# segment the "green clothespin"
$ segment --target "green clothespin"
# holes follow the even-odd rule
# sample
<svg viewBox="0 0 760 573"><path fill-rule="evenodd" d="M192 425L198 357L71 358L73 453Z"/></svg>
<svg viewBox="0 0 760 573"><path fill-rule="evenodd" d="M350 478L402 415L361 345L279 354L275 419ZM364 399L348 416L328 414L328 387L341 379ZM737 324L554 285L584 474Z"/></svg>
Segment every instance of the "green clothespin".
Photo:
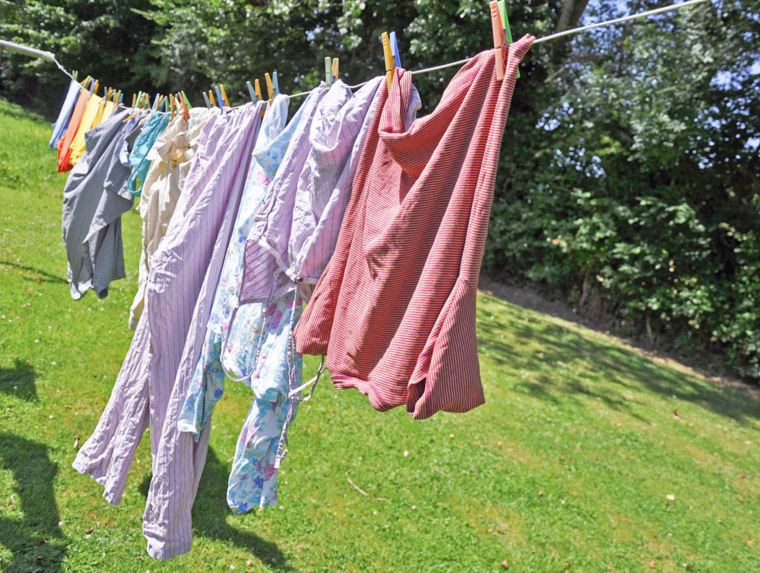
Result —
<svg viewBox="0 0 760 573"><path fill-rule="evenodd" d="M498 6L500 14L501 19L504 27L504 32L507 43L509 44L513 43L513 41L506 8L506 0L498 0ZM517 78L520 78L520 73L518 67L517 74Z"/></svg>
<svg viewBox="0 0 760 573"><path fill-rule="evenodd" d="M332 69L332 61L330 57L325 57L325 82L328 88L332 85L333 80Z"/></svg>
<svg viewBox="0 0 760 573"><path fill-rule="evenodd" d="M188 110L192 109L192 107L184 91L182 91L180 92L183 98L188 109Z"/></svg>

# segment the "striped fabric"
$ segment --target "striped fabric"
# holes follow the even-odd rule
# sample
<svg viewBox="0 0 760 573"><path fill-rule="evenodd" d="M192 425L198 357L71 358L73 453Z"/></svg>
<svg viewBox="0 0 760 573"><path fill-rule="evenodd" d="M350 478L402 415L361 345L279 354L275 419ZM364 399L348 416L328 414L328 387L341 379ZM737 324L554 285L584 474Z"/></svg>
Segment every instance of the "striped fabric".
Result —
<svg viewBox="0 0 760 573"><path fill-rule="evenodd" d="M245 171L260 117L252 103L220 116L215 116L205 125L198 152L185 181L186 188L180 198L166 234L153 258L147 291L146 310L139 322L127 356L114 386L109 402L92 435L79 451L73 465L77 471L88 474L105 487L104 497L114 505L120 502L129 468L144 430L151 425L151 451L156 457L167 408L199 295L219 236L229 235L242 188L236 185L239 170ZM154 457L154 477L162 470Z"/></svg>
<svg viewBox="0 0 760 573"><path fill-rule="evenodd" d="M335 388L355 388L368 396L373 407L382 411L404 404L415 419L424 419L439 411L464 412L484 403L477 353L475 326L476 290L487 231L500 146L519 63L534 39L530 35L507 47L506 70L503 82L496 79L494 50L484 52L473 58L452 80L435 111L404 130L404 120L412 92L411 73L399 69L394 77L390 98L383 82L378 108L354 182L351 199L346 212L334 254L296 328L297 351L309 354L325 354Z"/></svg>
<svg viewBox="0 0 760 573"><path fill-rule="evenodd" d="M216 123L224 129L211 157L199 157L213 177L197 188L202 194L196 202L205 208L186 217L184 232L166 236L154 258L155 271L151 275L146 300L146 311L150 319L153 352L163 359L152 361L150 378L152 391L151 439L153 456L153 472L144 515L143 532L148 542L148 553L152 558L165 559L188 552L192 544L191 510L207 453L210 423L196 443L192 435L179 432L178 419L191 380L205 342L206 328L225 255L232 232L261 119L262 102L226 111ZM182 194L175 215L182 210ZM168 312L175 308L182 309L183 313Z"/></svg>

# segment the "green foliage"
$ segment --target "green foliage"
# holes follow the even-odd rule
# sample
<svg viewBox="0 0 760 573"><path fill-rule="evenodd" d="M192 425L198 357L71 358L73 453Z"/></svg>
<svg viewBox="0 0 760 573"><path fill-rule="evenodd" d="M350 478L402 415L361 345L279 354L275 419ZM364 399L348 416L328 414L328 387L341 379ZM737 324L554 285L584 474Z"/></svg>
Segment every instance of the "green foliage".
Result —
<svg viewBox="0 0 760 573"><path fill-rule="evenodd" d="M534 46L524 61L505 132L484 263L489 272L507 280L527 280L542 285L577 304L579 312L609 312L628 332L690 352L706 349L724 351L739 374L760 378L760 274L757 269L760 216L759 154L760 126L759 24L756 0L725 0L590 32L568 39ZM54 51L65 66L98 75L102 83L129 91L186 91L194 103L214 83L224 83L233 104L248 100L245 82L276 70L283 92L306 91L322 80L324 56L340 57L341 77L352 85L384 72L379 36L385 30L397 30L404 68L423 68L471 55L491 46L489 12L485 0L386 2L362 0L282 0L242 3L217 0L155 0L91 2L87 0L0 2L0 36ZM51 64L3 54L1 94L53 115L66 81ZM540 37L553 32L565 6L583 7L584 1L553 0L546 2L507 2L514 38L529 32ZM586 8L583 24L664 5L661 0L595 1ZM426 112L434 108L455 68L414 77Z"/></svg>

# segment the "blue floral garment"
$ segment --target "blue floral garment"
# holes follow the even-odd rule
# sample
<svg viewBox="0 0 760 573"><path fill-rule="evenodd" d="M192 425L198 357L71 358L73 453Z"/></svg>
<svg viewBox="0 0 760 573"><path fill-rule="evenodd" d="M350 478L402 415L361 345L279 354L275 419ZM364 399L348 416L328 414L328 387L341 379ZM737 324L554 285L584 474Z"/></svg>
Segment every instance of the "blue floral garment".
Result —
<svg viewBox="0 0 760 573"><path fill-rule="evenodd" d="M223 342L227 335L228 326L237 305L243 270L243 255L246 239L255 214L284 155L291 137L300 119L300 110L286 127L289 98L285 96L278 96L267 110L257 139L231 239L229 243L207 326L205 345L195 370L178 422L179 431L193 433L197 441L215 405L223 394L225 376L220 360Z"/></svg>

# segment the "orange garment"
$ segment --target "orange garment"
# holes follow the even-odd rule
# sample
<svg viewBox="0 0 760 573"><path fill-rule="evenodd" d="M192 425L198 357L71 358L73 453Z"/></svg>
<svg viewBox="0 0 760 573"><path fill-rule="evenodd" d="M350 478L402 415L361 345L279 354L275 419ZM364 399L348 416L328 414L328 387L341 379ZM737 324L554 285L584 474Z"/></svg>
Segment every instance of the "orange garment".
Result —
<svg viewBox="0 0 760 573"><path fill-rule="evenodd" d="M78 130L83 115L91 94L87 89L81 89L76 103L67 129L63 136L58 143L58 172L62 173L70 170L73 166L70 161L70 146Z"/></svg>

